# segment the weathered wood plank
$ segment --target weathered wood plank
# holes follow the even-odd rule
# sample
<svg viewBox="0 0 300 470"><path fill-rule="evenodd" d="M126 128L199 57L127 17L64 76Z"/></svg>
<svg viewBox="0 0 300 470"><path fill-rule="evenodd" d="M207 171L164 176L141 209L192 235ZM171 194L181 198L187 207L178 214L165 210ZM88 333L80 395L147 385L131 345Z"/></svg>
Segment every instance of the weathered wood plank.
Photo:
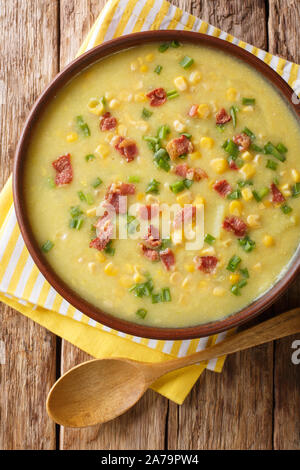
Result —
<svg viewBox="0 0 300 470"><path fill-rule="evenodd" d="M11 171L15 146L23 123L35 99L57 72L57 22L58 0L45 0L41 2L22 0L0 0L0 34L1 40L0 61L0 123L1 145L0 186L2 187ZM1 385L0 404L1 426L0 449L56 449L55 424L48 418L45 408L45 402L48 391L55 378L56 345L55 336L13 310L1 304L0 328L0 340L4 341L6 352L6 364L0 366L0 381Z"/></svg>
<svg viewBox="0 0 300 470"><path fill-rule="evenodd" d="M204 373L182 407L170 404L169 411L168 440L168 448L174 449L272 449L272 386L273 346L269 344L231 356L227 360L223 371L221 375L209 372ZM212 2L207 0L201 2L185 1L172 2L181 6L186 5L192 13L214 25L248 42L263 48L267 47L266 13L265 2L260 0L253 1L219 0Z"/></svg>
<svg viewBox="0 0 300 470"><path fill-rule="evenodd" d="M292 363L291 358L292 352L291 345L295 339L300 339L300 335L296 335L291 337L277 341L275 345L274 379L274 449L300 449L300 402L299 398L300 388L300 365L296 365ZM289 59L300 64L300 55L299 46L300 38L299 33L300 11L300 5L298 1L294 0L270 0L268 28L269 26L269 47L271 52ZM274 308L274 313L290 309L299 305L299 300L300 278L298 277L294 284Z"/></svg>
<svg viewBox="0 0 300 470"><path fill-rule="evenodd" d="M152 391L148 391L139 404L130 412L111 423L101 426L81 430L61 428L60 449L164 449L165 437L165 427L168 404L167 400ZM61 67L65 66L76 54L81 43L106 1L91 1L83 0L77 1L61 0L60 18L61 22L61 36L60 59ZM80 362L88 360L89 356L63 340L62 351L62 373Z"/></svg>

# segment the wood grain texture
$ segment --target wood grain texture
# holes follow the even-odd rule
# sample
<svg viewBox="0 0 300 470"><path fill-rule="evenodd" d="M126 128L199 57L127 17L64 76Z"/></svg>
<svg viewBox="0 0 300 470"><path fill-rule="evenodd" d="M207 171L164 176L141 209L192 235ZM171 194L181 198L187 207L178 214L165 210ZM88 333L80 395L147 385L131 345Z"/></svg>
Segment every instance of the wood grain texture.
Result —
<svg viewBox="0 0 300 470"><path fill-rule="evenodd" d="M300 339L299 334L291 337L277 341L275 343L274 366L274 440L273 445L275 449L300 449L300 402L299 398L300 376L300 366L292 364L291 357L293 351L291 348L292 344L295 339ZM296 0L270 0L269 5L269 20L268 24L269 32L269 46L270 52L284 57L297 63L300 63L299 36L300 12L300 2ZM275 314L288 308L292 308L299 305L300 277L298 277L286 294L274 305L273 310Z"/></svg>
<svg viewBox="0 0 300 470"><path fill-rule="evenodd" d="M57 22L58 0L45 0L41 2L22 0L0 0L0 35L1 39L0 62L0 118L1 148L0 185L2 186L11 172L14 151L22 125L35 99L57 72ZM48 391L55 378L55 336L17 312L1 304L1 321L0 339L4 341L6 350L6 364L0 366L1 391L0 396L0 420L1 424L0 449L54 449L56 445L55 426L47 416L45 408L45 402Z"/></svg>

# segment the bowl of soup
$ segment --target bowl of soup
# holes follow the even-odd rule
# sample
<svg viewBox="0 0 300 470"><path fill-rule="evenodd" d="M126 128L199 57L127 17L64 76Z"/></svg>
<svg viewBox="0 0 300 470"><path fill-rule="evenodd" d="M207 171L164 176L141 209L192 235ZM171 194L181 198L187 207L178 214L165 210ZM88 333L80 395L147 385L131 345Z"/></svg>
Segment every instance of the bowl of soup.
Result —
<svg viewBox="0 0 300 470"><path fill-rule="evenodd" d="M299 107L291 89L277 73L255 56L232 44L206 35L184 31L152 31L129 35L104 43L75 60L55 78L35 104L25 125L16 153L13 184L15 208L21 231L30 254L44 276L61 295L81 312L107 326L137 336L161 339L181 339L205 336L242 324L257 315L274 301L288 286L299 270L300 146Z"/></svg>

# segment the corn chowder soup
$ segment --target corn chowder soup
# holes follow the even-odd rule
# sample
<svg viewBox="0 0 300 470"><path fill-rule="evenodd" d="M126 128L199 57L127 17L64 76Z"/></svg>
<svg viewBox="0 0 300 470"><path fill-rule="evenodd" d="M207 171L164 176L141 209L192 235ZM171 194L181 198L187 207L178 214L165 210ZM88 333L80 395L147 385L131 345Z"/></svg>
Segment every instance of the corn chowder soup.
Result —
<svg viewBox="0 0 300 470"><path fill-rule="evenodd" d="M300 202L300 138L298 122L277 92L255 71L240 61L213 49L175 42L145 45L117 53L84 70L63 88L45 111L36 128L29 147L25 172L26 202L33 231L44 255L56 273L79 295L94 305L113 315L132 322L163 327L183 327L218 320L240 310L269 289L284 271L295 251L299 241L298 215ZM114 238L111 215L104 207L111 205L126 225L129 234L135 234L142 220L149 220L151 208L156 216L161 217L161 203L179 205L180 209L171 222L170 237L162 238L158 228L150 224L147 234L141 238ZM184 237L178 237L181 222L194 223L195 208L204 205L204 240L201 249L186 250ZM136 216L127 213L130 204L139 204ZM98 207L105 210L99 215ZM122 198L127 198L127 208Z"/></svg>

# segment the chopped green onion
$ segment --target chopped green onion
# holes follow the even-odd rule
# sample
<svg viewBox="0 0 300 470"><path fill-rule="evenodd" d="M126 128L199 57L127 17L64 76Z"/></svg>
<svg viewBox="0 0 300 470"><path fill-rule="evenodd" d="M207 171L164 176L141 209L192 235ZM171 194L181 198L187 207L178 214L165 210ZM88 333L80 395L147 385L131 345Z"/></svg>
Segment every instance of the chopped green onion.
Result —
<svg viewBox="0 0 300 470"><path fill-rule="evenodd" d="M239 264L241 263L241 258L237 255L233 255L231 259L229 261L226 269L229 271L234 272Z"/></svg>
<svg viewBox="0 0 300 470"><path fill-rule="evenodd" d="M70 214L72 218L78 217L83 214L83 213L79 206L72 206L70 209Z"/></svg>
<svg viewBox="0 0 300 470"><path fill-rule="evenodd" d="M221 124L217 124L216 127L219 132L223 133L225 129L225 125Z"/></svg>
<svg viewBox="0 0 300 470"><path fill-rule="evenodd" d="M103 95L100 99L100 102L105 106L107 103L106 99Z"/></svg>
<svg viewBox="0 0 300 470"><path fill-rule="evenodd" d="M158 129L157 134L157 138L161 140L164 140L171 131L169 126L165 124L166 125L161 125Z"/></svg>
<svg viewBox="0 0 300 470"><path fill-rule="evenodd" d="M263 148L253 143L251 143L250 148L252 150L256 152L261 153L263 152Z"/></svg>
<svg viewBox="0 0 300 470"><path fill-rule="evenodd" d="M86 198L86 202L90 205L92 205L94 203L94 199L92 195L89 193L88 192L85 196Z"/></svg>
<svg viewBox="0 0 300 470"><path fill-rule="evenodd" d="M158 294L152 294L152 302L153 304L157 303L162 302L162 297L161 293L156 293Z"/></svg>
<svg viewBox="0 0 300 470"><path fill-rule="evenodd" d="M230 109L230 114L232 118L233 125L234 129L236 126L237 118L236 114L236 110L235 106L231 106Z"/></svg>
<svg viewBox="0 0 300 470"><path fill-rule="evenodd" d="M145 192L147 193L145 194L158 194L159 192L159 190L160 182L154 179L152 179L148 185Z"/></svg>
<svg viewBox="0 0 300 470"><path fill-rule="evenodd" d="M143 319L145 318L147 314L147 310L143 308L141 308L136 311L136 315Z"/></svg>
<svg viewBox="0 0 300 470"><path fill-rule="evenodd" d="M132 234L136 232L139 226L138 220L137 220L135 216L129 215L127 215L127 229L129 234Z"/></svg>
<svg viewBox="0 0 300 470"><path fill-rule="evenodd" d="M231 293L237 296L241 295L240 290L241 289L239 289L237 284L234 284L230 289Z"/></svg>
<svg viewBox="0 0 300 470"><path fill-rule="evenodd" d="M80 230L80 229L82 226L83 222L83 218L81 217L77 218L72 218L69 223L69 227L73 229Z"/></svg>
<svg viewBox="0 0 300 470"><path fill-rule="evenodd" d="M105 253L111 255L112 257L115 253L115 248L112 247L112 242L113 244L112 240L110 240L104 249L104 251Z"/></svg>
<svg viewBox="0 0 300 470"><path fill-rule="evenodd" d="M79 198L82 202L86 202L86 197L84 193L82 192L84 191L78 191L78 193L77 193Z"/></svg>
<svg viewBox="0 0 300 470"><path fill-rule="evenodd" d="M162 244L161 242L160 250L164 250L172 245L171 239L169 238L165 238L167 239L162 239Z"/></svg>
<svg viewBox="0 0 300 470"><path fill-rule="evenodd" d="M156 147L160 145L160 143L159 138L150 136L143 136L143 141L144 139L147 143L150 149L154 152L159 149Z"/></svg>
<svg viewBox="0 0 300 470"><path fill-rule="evenodd" d="M170 45L172 48L176 48L180 47L180 44L178 40L172 40L170 44Z"/></svg>
<svg viewBox="0 0 300 470"><path fill-rule="evenodd" d="M193 182L193 180L188 179L184 179L183 182L186 188L188 189L192 186Z"/></svg>
<svg viewBox="0 0 300 470"><path fill-rule="evenodd" d="M194 59L188 56L184 56L184 58L178 63L185 69L186 69L190 67L194 62Z"/></svg>
<svg viewBox="0 0 300 470"><path fill-rule="evenodd" d="M55 188L55 183L53 177L48 177L47 180L48 185L51 189Z"/></svg>
<svg viewBox="0 0 300 470"><path fill-rule="evenodd" d="M240 272L245 279L246 277L246 279L250 277L249 272L247 268L242 268L241 267Z"/></svg>
<svg viewBox="0 0 300 470"><path fill-rule="evenodd" d="M91 154L89 154L85 156L85 160L88 161L94 160L96 158L95 155Z"/></svg>
<svg viewBox="0 0 300 470"><path fill-rule="evenodd" d="M238 189L232 192L228 195L227 194L227 199L234 200L241 198L241 191Z"/></svg>
<svg viewBox="0 0 300 470"><path fill-rule="evenodd" d="M296 183L296 184L292 186L292 197L296 198L297 197L300 195L300 182Z"/></svg>
<svg viewBox="0 0 300 470"><path fill-rule="evenodd" d="M254 240L251 240L249 236L246 236L242 239L237 240L239 241L240 246L242 246L243 250L248 253L252 251L255 248L256 244Z"/></svg>
<svg viewBox="0 0 300 470"><path fill-rule="evenodd" d="M279 185L279 178L278 177L274 177L273 181L275 183L273 184Z"/></svg>
<svg viewBox="0 0 300 470"><path fill-rule="evenodd" d="M45 253L47 253L53 248L54 244L52 241L48 240L41 246L42 251Z"/></svg>
<svg viewBox="0 0 300 470"><path fill-rule="evenodd" d="M95 188L99 187L102 183L103 181L98 177L97 177L92 184L92 187Z"/></svg>
<svg viewBox="0 0 300 470"><path fill-rule="evenodd" d="M171 300L171 295L170 290L167 286L167 288L162 288L162 301L165 302L170 302Z"/></svg>
<svg viewBox="0 0 300 470"><path fill-rule="evenodd" d="M172 192L175 192L173 193L177 194L182 191L186 188L185 184L183 180L182 180L174 183L169 186Z"/></svg>
<svg viewBox="0 0 300 470"><path fill-rule="evenodd" d="M257 190L253 190L252 193L257 202L259 202L269 193L269 189L270 188L264 187L258 191Z"/></svg>
<svg viewBox="0 0 300 470"><path fill-rule="evenodd" d="M292 208L286 204L285 204L280 207L283 213L286 214L290 214L288 213L292 212Z"/></svg>
<svg viewBox="0 0 300 470"><path fill-rule="evenodd" d="M139 183L140 181L140 177L135 175L131 175L127 177L128 181L128 182L133 183Z"/></svg>
<svg viewBox="0 0 300 470"><path fill-rule="evenodd" d="M179 94L177 90L174 89L169 91L166 94L167 98L169 99L173 99L179 96Z"/></svg>
<svg viewBox="0 0 300 470"><path fill-rule="evenodd" d="M274 145L270 142L268 142L264 147L264 153L272 155L283 163L286 159L286 157L279 152Z"/></svg>
<svg viewBox="0 0 300 470"><path fill-rule="evenodd" d="M166 51L169 47L169 43L164 43L160 45L159 45L158 49L160 53L161 52L162 53Z"/></svg>
<svg viewBox="0 0 300 470"><path fill-rule="evenodd" d="M89 126L84 121L82 116L77 116L76 119L77 125L80 130L84 136L91 136Z"/></svg>
<svg viewBox="0 0 300 470"><path fill-rule="evenodd" d="M286 146L282 143L279 143L276 147L276 148L281 154L285 154L288 150Z"/></svg>
<svg viewBox="0 0 300 470"><path fill-rule="evenodd" d="M272 170L276 171L278 165L279 164L274 161L269 159L267 161L266 168L268 168Z"/></svg>
<svg viewBox="0 0 300 470"><path fill-rule="evenodd" d="M155 73L159 75L161 72L163 68L161 65L157 65L154 70Z"/></svg>
<svg viewBox="0 0 300 470"><path fill-rule="evenodd" d="M133 292L136 297L139 297L150 296L153 290L154 286L153 287L153 282L151 278L150 278L145 282L136 284L129 289L129 292Z"/></svg>
<svg viewBox="0 0 300 470"><path fill-rule="evenodd" d="M242 97L242 104L245 105L254 105L255 103L255 99L253 98L248 98L244 97L243 99Z"/></svg>
<svg viewBox="0 0 300 470"><path fill-rule="evenodd" d="M215 242L216 238L209 234L206 234L204 238L204 241L209 244L211 245Z"/></svg>
<svg viewBox="0 0 300 470"><path fill-rule="evenodd" d="M227 141L226 145L224 148L227 153L229 153L229 154L233 159L237 158L239 153L239 149L237 145L231 140L230 140L228 141Z"/></svg>
<svg viewBox="0 0 300 470"><path fill-rule="evenodd" d="M251 140L255 140L256 136L255 135L249 128L245 127L242 132L249 136Z"/></svg>
<svg viewBox="0 0 300 470"><path fill-rule="evenodd" d="M239 180L237 183L237 185L241 188L247 186L245 185L249 185L252 186L253 184L254 183L250 180Z"/></svg>
<svg viewBox="0 0 300 470"><path fill-rule="evenodd" d="M179 134L182 135L189 139L189 141L192 137L192 134L187 133L183 132Z"/></svg>
<svg viewBox="0 0 300 470"><path fill-rule="evenodd" d="M162 169L167 172L170 170L170 164L169 162L170 158L166 150L162 148L159 149L159 150L155 152L154 157L154 162L156 165L158 167Z"/></svg>
<svg viewBox="0 0 300 470"><path fill-rule="evenodd" d="M142 118L146 120L148 119L152 116L153 112L150 111L145 108L143 108L142 113Z"/></svg>

